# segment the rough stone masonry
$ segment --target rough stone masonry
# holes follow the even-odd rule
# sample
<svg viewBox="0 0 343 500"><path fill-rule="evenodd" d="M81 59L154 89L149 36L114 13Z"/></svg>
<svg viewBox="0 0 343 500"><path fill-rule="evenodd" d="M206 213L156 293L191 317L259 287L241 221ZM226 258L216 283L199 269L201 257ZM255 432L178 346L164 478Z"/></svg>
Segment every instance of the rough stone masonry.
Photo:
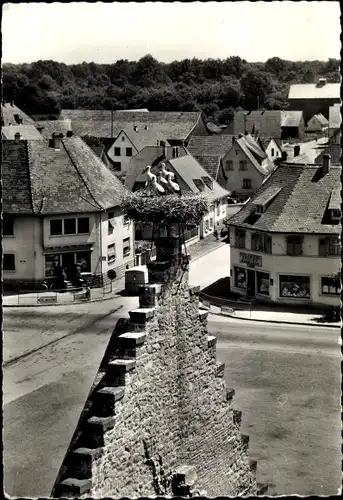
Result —
<svg viewBox="0 0 343 500"><path fill-rule="evenodd" d="M52 493L52 497L135 497L165 495L186 496L241 496L257 494L256 462L248 459L248 437L240 434L241 413L232 409L234 390L226 388L224 380L224 365L216 361L216 338L207 334L207 311L199 309L198 287L189 285L189 259L181 253L180 238L170 236L156 241L157 261L148 263L149 285L142 286L139 296L139 308L129 312L130 318L119 322L112 336L97 376L58 476Z"/></svg>

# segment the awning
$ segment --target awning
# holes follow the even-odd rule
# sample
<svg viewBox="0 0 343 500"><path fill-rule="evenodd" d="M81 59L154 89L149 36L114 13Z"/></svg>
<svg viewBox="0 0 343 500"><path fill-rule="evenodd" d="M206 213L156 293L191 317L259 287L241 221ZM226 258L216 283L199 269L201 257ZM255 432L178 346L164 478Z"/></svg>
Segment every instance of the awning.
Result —
<svg viewBox="0 0 343 500"><path fill-rule="evenodd" d="M76 245L68 245L49 247L45 247L42 254L64 253L71 252L90 251L93 251L93 247L94 243L90 243L92 244Z"/></svg>

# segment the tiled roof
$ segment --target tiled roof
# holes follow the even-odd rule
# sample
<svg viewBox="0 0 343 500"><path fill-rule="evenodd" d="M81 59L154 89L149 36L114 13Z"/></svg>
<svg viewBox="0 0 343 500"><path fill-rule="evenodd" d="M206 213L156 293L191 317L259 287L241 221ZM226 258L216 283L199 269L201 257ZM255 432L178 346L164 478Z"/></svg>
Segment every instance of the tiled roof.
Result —
<svg viewBox="0 0 343 500"><path fill-rule="evenodd" d="M147 146L135 155L130 161L125 180L124 184L127 189L132 190L136 182L138 183L145 182L146 178L143 172L147 165L151 165L152 166L154 162L159 160L164 162L165 158L163 156L163 146ZM166 159L171 158L173 153L173 148L167 145L166 152ZM178 148L180 157L187 154L187 150L183 147L179 146Z"/></svg>
<svg viewBox="0 0 343 500"><path fill-rule="evenodd" d="M341 107L336 105L337 106L331 106L329 109L329 128L340 128L341 124Z"/></svg>
<svg viewBox="0 0 343 500"><path fill-rule="evenodd" d="M271 140L275 140L274 141L281 151L282 149L281 139L280 138L268 137L257 137L256 140L262 147L264 151L266 150Z"/></svg>
<svg viewBox="0 0 343 500"><path fill-rule="evenodd" d="M303 112L301 111L281 111L281 127L298 127L301 123L303 116Z"/></svg>
<svg viewBox="0 0 343 500"><path fill-rule="evenodd" d="M211 122L207 122L206 125L207 129L212 133L216 134L220 134L222 130L220 127Z"/></svg>
<svg viewBox="0 0 343 500"><path fill-rule="evenodd" d="M281 164L271 175L246 205L230 219L230 225L269 232L292 233L314 233L321 234L340 233L340 225L323 224L323 219L333 189L337 189L340 184L341 168L332 166L327 174L323 175L322 168L317 166ZM255 199L264 194L270 187L282 188L262 214L252 214Z"/></svg>
<svg viewBox="0 0 343 500"><path fill-rule="evenodd" d="M259 154L261 153L257 154L258 148L261 152L261 150L257 144L254 148L251 140L247 141L247 136L242 136L236 140L234 144L236 145L238 144L241 148L250 161L260 173L264 175L268 175L272 171L274 167L272 163L267 159L267 154L263 153L265 161L264 166L256 157L256 156L260 157L260 161L262 159Z"/></svg>
<svg viewBox="0 0 343 500"><path fill-rule="evenodd" d="M15 140L15 133L20 133L20 139L22 140L41 139L41 135L37 129L32 125L18 125L14 126L5 126L1 128L2 139L9 140Z"/></svg>
<svg viewBox="0 0 343 500"><path fill-rule="evenodd" d="M131 142L134 145L138 152L147 146L154 146L161 141L167 142L166 137L159 131L157 127L150 128L148 125L147 129L144 127L138 127L137 131L130 128L125 128L117 135L119 136L121 132L124 132Z"/></svg>
<svg viewBox="0 0 343 500"><path fill-rule="evenodd" d="M263 137L281 137L281 111L277 110L268 110L264 111L239 111L235 113L233 120L229 126L231 134L237 135L246 131L253 135L257 134Z"/></svg>
<svg viewBox="0 0 343 500"><path fill-rule="evenodd" d="M182 157L169 159L168 162L172 167L176 174L188 187L189 191L197 194L200 192L195 181L208 176L208 174L192 155L186 155ZM211 190L207 185L203 183L204 187L203 193L208 197L209 201L213 201L220 198L226 197L230 194L226 189L222 188L216 181L211 178L213 181L213 189Z"/></svg>
<svg viewBox="0 0 343 500"><path fill-rule="evenodd" d="M315 163L318 164L323 164L323 158L325 154L330 154L331 158L331 164L336 165L340 165L342 153L340 145L332 142L330 142L326 148L315 158Z"/></svg>
<svg viewBox="0 0 343 500"><path fill-rule="evenodd" d="M154 129L169 140L185 140L194 128L201 116L201 112L145 112L113 111L113 137L116 137L122 129L129 129L133 130L135 125L140 129L148 125L150 129ZM98 137L111 137L111 110L68 110L64 109L61 113L60 117L64 119L71 119L73 133L80 136L88 135Z"/></svg>
<svg viewBox="0 0 343 500"><path fill-rule="evenodd" d="M212 136L192 136L187 147L189 152L211 176L215 179L217 178L220 158L228 152L232 146L232 135L214 135Z"/></svg>
<svg viewBox="0 0 343 500"><path fill-rule="evenodd" d="M22 118L22 125L33 125L35 124L34 120L27 115L13 103L13 107L10 103L6 103L1 105L1 114L3 121L3 126L16 125L17 123L14 115L17 115Z"/></svg>
<svg viewBox="0 0 343 500"><path fill-rule="evenodd" d="M321 87L317 84L297 84L291 85L289 92L288 99L316 99L335 98L340 99L340 83L327 83Z"/></svg>
<svg viewBox="0 0 343 500"><path fill-rule="evenodd" d="M327 126L329 122L321 113L315 115L314 116L319 122L322 126Z"/></svg>
<svg viewBox="0 0 343 500"><path fill-rule="evenodd" d="M70 120L53 120L37 121L36 124L37 129L42 127L41 134L44 138L50 139L55 132L57 134L62 133L65 137L68 131L69 133L72 129Z"/></svg>
<svg viewBox="0 0 343 500"><path fill-rule="evenodd" d="M78 136L67 139L62 139L60 151L49 146L49 140L16 141L5 141L3 145L3 171L4 175L3 188L3 194L4 212L13 213L57 214L70 213L95 212L119 205L125 189L121 183L109 170L86 144ZM24 199L23 203L17 203L18 196ZM22 187L18 191L18 184ZM32 199L32 205L28 202Z"/></svg>

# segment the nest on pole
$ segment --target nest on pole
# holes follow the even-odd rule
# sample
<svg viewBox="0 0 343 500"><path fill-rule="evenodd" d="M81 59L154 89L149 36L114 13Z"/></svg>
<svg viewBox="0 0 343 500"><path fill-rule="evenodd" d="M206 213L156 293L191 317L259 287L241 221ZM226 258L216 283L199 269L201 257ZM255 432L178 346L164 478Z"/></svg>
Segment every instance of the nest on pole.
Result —
<svg viewBox="0 0 343 500"><path fill-rule="evenodd" d="M209 208L208 200L204 194L198 194L188 193L180 195L176 194L171 194L159 196L147 189L127 194L123 197L122 203L122 207L130 218L136 222L147 223L152 223L159 226L162 225L178 224L187 225L197 225L208 212Z"/></svg>

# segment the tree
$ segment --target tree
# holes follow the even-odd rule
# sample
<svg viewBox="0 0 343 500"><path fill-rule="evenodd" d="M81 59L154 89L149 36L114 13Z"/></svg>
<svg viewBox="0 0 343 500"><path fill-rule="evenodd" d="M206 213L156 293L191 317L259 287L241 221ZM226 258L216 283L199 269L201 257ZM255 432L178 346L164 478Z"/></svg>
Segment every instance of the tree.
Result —
<svg viewBox="0 0 343 500"><path fill-rule="evenodd" d="M269 74L258 70L250 69L242 76L240 83L244 94L245 106L249 109L257 109L265 104L264 103L267 96L271 92L273 88L271 79Z"/></svg>

